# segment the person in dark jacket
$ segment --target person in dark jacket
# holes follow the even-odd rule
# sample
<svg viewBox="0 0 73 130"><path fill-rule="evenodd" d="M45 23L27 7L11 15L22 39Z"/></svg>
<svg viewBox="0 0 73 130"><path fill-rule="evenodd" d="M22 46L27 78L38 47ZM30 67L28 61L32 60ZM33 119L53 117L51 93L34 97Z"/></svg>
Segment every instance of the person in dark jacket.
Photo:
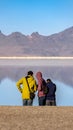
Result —
<svg viewBox="0 0 73 130"><path fill-rule="evenodd" d="M47 86L49 89L49 90L46 96L46 106L56 106L56 98L55 94L56 90L56 85L50 80L52 79L47 79Z"/></svg>
<svg viewBox="0 0 73 130"><path fill-rule="evenodd" d="M46 102L45 97L46 95L44 93L42 87L43 81L45 81L42 76L42 73L41 72L37 72L36 75L36 76L38 83L37 89L38 91L38 96L39 106L44 106L45 104L45 100Z"/></svg>

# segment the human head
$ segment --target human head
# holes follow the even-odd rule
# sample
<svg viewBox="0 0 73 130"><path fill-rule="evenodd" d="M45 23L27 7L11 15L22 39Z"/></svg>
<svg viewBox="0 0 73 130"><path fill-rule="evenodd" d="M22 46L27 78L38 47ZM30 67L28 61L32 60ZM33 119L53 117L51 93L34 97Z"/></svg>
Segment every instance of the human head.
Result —
<svg viewBox="0 0 73 130"><path fill-rule="evenodd" d="M33 73L32 71L28 71L27 74L27 75L31 75L32 77Z"/></svg>
<svg viewBox="0 0 73 130"><path fill-rule="evenodd" d="M42 73L40 71L36 73L36 77L37 79L41 79L42 77Z"/></svg>
<svg viewBox="0 0 73 130"><path fill-rule="evenodd" d="M51 82L51 79L48 79L45 81L50 82Z"/></svg>

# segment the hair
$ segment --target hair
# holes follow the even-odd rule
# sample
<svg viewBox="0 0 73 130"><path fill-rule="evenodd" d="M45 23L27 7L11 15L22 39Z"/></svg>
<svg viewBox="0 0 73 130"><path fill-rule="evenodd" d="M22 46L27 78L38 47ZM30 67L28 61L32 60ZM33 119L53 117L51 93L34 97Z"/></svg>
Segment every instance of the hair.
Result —
<svg viewBox="0 0 73 130"><path fill-rule="evenodd" d="M28 71L27 74L27 75L31 75L32 77L33 73L32 71Z"/></svg>
<svg viewBox="0 0 73 130"><path fill-rule="evenodd" d="M51 82L51 79L47 79L47 82Z"/></svg>

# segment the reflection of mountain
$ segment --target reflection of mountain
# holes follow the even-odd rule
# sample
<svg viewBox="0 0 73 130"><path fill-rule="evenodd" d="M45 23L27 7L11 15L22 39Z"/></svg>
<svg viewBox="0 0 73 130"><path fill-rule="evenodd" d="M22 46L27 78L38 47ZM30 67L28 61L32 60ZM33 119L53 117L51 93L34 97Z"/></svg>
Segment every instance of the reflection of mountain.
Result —
<svg viewBox="0 0 73 130"><path fill-rule="evenodd" d="M2 80L0 84L0 106L4 105L5 107L5 105L10 106L21 106L22 104L21 94L19 92L16 86L15 82L7 78L3 80ZM67 85L63 84L63 83L58 81L54 81L57 87L56 96L56 102L57 106L73 106L73 99L72 101L73 97L73 88ZM38 100L37 91L36 94L35 98L33 102L33 106L38 106Z"/></svg>
<svg viewBox="0 0 73 130"><path fill-rule="evenodd" d="M15 32L10 35L6 36L0 32L0 56L25 56L29 55L32 56L36 56L34 55L39 56L39 55L42 56L73 56L73 27L70 28L65 30L65 31L55 34L54 34L50 36L45 36L38 34L38 32L33 33L29 36L30 35L26 36L18 32Z"/></svg>
<svg viewBox="0 0 73 130"><path fill-rule="evenodd" d="M15 66L17 67L0 67L0 80L1 80L8 77L8 78L12 78L11 79L16 81L23 76L25 76L28 70L32 70L34 73L35 76L36 72L40 70L43 74L44 77L46 78L50 78L54 80L58 80L65 83L66 84L73 86L73 67L40 67L42 66L38 67L19 67Z"/></svg>

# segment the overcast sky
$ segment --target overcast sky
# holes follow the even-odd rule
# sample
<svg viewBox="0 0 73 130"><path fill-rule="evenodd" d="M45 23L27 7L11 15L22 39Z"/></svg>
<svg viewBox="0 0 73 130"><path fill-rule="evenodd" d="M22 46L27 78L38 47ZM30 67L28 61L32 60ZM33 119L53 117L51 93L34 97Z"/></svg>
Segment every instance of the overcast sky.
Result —
<svg viewBox="0 0 73 130"><path fill-rule="evenodd" d="M70 27L73 26L73 0L0 0L0 29L3 33L7 35L12 33L13 32L20 32L26 35L31 35L32 32L39 32L39 34L44 35L50 35L54 33L57 33L64 30L65 29Z"/></svg>

